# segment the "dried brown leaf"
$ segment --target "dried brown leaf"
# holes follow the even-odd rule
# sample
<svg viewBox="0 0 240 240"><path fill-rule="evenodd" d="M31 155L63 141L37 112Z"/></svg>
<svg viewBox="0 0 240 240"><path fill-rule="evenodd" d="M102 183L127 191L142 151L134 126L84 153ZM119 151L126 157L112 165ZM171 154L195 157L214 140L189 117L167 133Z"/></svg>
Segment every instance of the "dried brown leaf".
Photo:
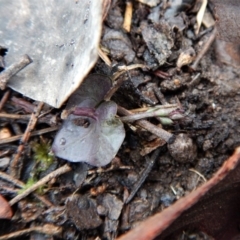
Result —
<svg viewBox="0 0 240 240"><path fill-rule="evenodd" d="M0 219L11 219L12 215L13 215L12 210L7 200L0 195Z"/></svg>

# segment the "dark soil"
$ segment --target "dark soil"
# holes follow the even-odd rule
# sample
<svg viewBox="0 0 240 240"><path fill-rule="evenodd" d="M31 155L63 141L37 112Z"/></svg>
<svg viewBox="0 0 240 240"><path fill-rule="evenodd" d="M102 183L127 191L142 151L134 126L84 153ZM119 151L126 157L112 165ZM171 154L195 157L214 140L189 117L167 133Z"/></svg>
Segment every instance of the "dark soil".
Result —
<svg viewBox="0 0 240 240"><path fill-rule="evenodd" d="M196 11L190 5L186 4L180 9L171 8L171 11L162 3L153 8L133 0L133 14L131 30L128 34L122 29L125 7L125 1L113 0L107 16L103 24L103 31L101 45L109 50L109 55L114 67L110 68L100 58L92 72L110 76L122 65L144 64L147 68L130 70L117 79L125 78L123 84L114 95L112 99L120 106L130 109L140 108L146 106L153 106L161 103L154 92L154 88L160 90L168 103L181 103L186 116L172 125L162 127L175 135L182 133L187 134L196 145L196 158L183 161L179 161L170 155L166 144L158 138L145 130L138 127L133 123L125 125L126 137L115 159L107 166L103 168L95 168L83 163L69 163L73 170L48 183L42 190L44 198L51 202L52 206L48 207L31 195L13 206L14 216L11 220L0 220L0 235L35 226L49 223L63 227L63 233L56 236L48 237L40 233L32 233L28 236L16 238L20 239L113 239L137 225L142 220L167 207L199 186L205 180L196 173L196 170L208 180L240 144L239 78L240 72L234 65L224 64L222 59L219 55L218 40L213 43L195 70L191 68L191 63L177 68L177 63L179 55L192 49L198 54L204 46L212 33L201 26L199 38L195 38L194 29ZM35 166L33 158L32 143L40 142L39 137L32 137L29 145L25 147L24 153L21 160L23 166L20 180L26 183ZM60 114L62 110L52 110L51 115L45 115L45 122L37 124L37 130L55 124L50 121L55 117L57 125L61 126ZM9 199L14 198L17 189L11 184L0 179L0 194ZM14 126L25 129L27 120L17 120L7 121L1 118L1 127L6 127L14 132ZM27 113L22 107L9 100L2 109L9 113ZM2 152L9 150L2 158L11 158L18 146L18 141L10 144L4 144L0 146ZM39 179L67 162L61 159L57 159L46 171L37 175ZM146 170L150 162L151 154L155 149L159 149L159 154L150 172ZM131 200L127 198L135 190L136 184L143 174L147 177ZM54 140L55 132L44 136L44 141ZM1 171L9 172L9 164L0 164ZM148 119L151 123L159 124L158 119ZM12 91L11 96L23 97ZM33 104L31 100L25 99L28 103ZM179 152L179 155L188 153Z"/></svg>

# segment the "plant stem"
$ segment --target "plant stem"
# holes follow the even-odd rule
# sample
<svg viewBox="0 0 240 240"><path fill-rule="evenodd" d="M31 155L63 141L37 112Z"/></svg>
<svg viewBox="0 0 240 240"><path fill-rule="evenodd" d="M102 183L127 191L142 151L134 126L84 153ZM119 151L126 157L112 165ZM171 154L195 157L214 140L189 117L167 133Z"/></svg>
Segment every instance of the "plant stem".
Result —
<svg viewBox="0 0 240 240"><path fill-rule="evenodd" d="M167 142L169 142L169 141L174 135L156 126L145 120L139 120L135 122L137 123L136 124L141 127L147 130L153 134L159 137ZM118 113L121 115L127 116L132 115L132 113L126 109L122 107L118 106Z"/></svg>
<svg viewBox="0 0 240 240"><path fill-rule="evenodd" d="M147 111L142 113L138 113L123 117L119 118L124 122L131 122L145 118L154 117L168 117L170 113L178 109L176 108L178 107L171 107L167 108L151 108Z"/></svg>

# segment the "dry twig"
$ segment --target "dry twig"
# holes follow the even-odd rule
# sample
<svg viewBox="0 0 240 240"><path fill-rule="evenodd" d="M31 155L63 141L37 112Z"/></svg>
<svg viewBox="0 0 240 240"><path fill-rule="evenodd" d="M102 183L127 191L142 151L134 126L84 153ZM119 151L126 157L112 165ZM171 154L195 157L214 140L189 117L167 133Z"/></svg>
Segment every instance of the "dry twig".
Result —
<svg viewBox="0 0 240 240"><path fill-rule="evenodd" d="M24 150L24 146L30 137L31 135L31 131L34 129L37 122L38 116L39 115L44 104L43 102L40 102L38 105L35 113L32 113L32 115L28 125L24 134L23 135L22 140L21 138L21 143L18 148L17 152L14 157L14 158L11 163L11 175L15 177L19 175L20 171L18 170L20 170L18 164L19 166L19 159L21 155L23 150Z"/></svg>
<svg viewBox="0 0 240 240"><path fill-rule="evenodd" d="M19 201L24 198L31 193L36 190L41 186L43 185L52 179L57 177L65 173L70 171L71 169L71 167L66 164L65 165L52 172L43 178L39 180L39 181L27 189L22 193L18 195L9 202L9 203L11 206L18 202Z"/></svg>
<svg viewBox="0 0 240 240"><path fill-rule="evenodd" d="M104 51L100 48L102 47L98 47L98 54L100 58L104 61L106 65L111 66L112 62L111 64L111 61Z"/></svg>
<svg viewBox="0 0 240 240"><path fill-rule="evenodd" d="M199 53L198 53L196 58L194 62L191 67L193 70L197 70L196 69L199 63L202 58L206 53L210 47L213 42L215 38L217 33L217 29L215 27L209 38Z"/></svg>
<svg viewBox="0 0 240 240"><path fill-rule="evenodd" d="M134 185L131 193L127 199L125 203L127 204L128 203L132 200L135 195L146 179L150 172L156 160L159 153L159 149L155 150L150 159L147 155L146 158L147 162L147 166L141 174L140 172L140 177L136 183Z"/></svg>
<svg viewBox="0 0 240 240"><path fill-rule="evenodd" d="M9 175L3 172L0 172L0 178L20 188L24 188L25 186L25 184L17 179L16 179ZM39 194L34 193L34 196L48 207L52 207L52 203L49 201L43 196L37 195Z"/></svg>
<svg viewBox="0 0 240 240"><path fill-rule="evenodd" d="M59 127L58 126L54 126L52 127L51 127L35 131L30 134L30 138L32 136L36 136L44 134L58 130ZM9 143L12 142L19 140L23 137L23 134L19 134L21 135L13 136L8 138L2 139L0 139L0 145L3 144Z"/></svg>
<svg viewBox="0 0 240 240"><path fill-rule="evenodd" d="M1 236L0 235L0 240L6 240L8 239L20 237L31 233L34 232L38 232L43 234L50 235L51 236L60 234L62 231L62 227L53 225L51 224L44 224L46 225L33 227L27 229L18 231L8 234Z"/></svg>
<svg viewBox="0 0 240 240"><path fill-rule="evenodd" d="M17 114L2 113L0 113L0 118L6 118L13 119L17 120L15 119L25 120L29 120L31 116L30 114L23 115Z"/></svg>
<svg viewBox="0 0 240 240"><path fill-rule="evenodd" d="M156 96L160 102L160 103L164 105L168 104L168 103L165 98L163 94L158 87L154 86L153 89L153 91Z"/></svg>
<svg viewBox="0 0 240 240"><path fill-rule="evenodd" d="M13 77L15 75L21 70L31 63L32 61L28 55L23 55L22 57L18 62L13 64L6 69L2 72L0 74L0 87L3 91L6 87L7 82L11 79L9 78Z"/></svg>
<svg viewBox="0 0 240 240"><path fill-rule="evenodd" d="M113 95L119 88L121 86L125 79L123 78L119 79L117 82L116 79L120 77L120 76L128 71L138 68L146 68L146 66L141 64L131 64L133 65L125 66L120 66L118 67L118 71L116 71L113 75L112 79L114 83L112 88L107 92L104 98L105 101L109 101Z"/></svg>
<svg viewBox="0 0 240 240"><path fill-rule="evenodd" d="M5 103L8 99L10 94L10 90L9 90L5 92L3 97L2 98L0 102L0 111L1 111Z"/></svg>

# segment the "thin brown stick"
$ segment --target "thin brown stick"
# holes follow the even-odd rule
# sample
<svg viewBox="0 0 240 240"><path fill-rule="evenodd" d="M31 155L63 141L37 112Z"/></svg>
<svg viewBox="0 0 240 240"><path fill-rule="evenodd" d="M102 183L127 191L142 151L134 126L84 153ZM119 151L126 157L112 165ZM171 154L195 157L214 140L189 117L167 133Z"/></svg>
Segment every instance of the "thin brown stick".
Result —
<svg viewBox="0 0 240 240"><path fill-rule="evenodd" d="M173 137L173 134L170 133L156 126L145 120L139 120L135 122L137 123L136 124L141 127L147 130L153 134L159 137L167 142ZM118 113L121 115L128 116L132 114L131 112L126 109L122 107L118 106Z"/></svg>
<svg viewBox="0 0 240 240"><path fill-rule="evenodd" d="M27 189L22 193L18 195L9 202L9 203L11 206L13 205L27 196L31 193L36 190L41 186L48 182L49 181L54 178L56 178L61 175L65 173L70 171L71 169L71 167L66 164L65 165L52 172L43 178L39 180L39 181Z"/></svg>
<svg viewBox="0 0 240 240"><path fill-rule="evenodd" d="M13 177L3 172L0 172L0 178L6 181L11 183L16 186L20 188L24 187L24 183Z"/></svg>
<svg viewBox="0 0 240 240"><path fill-rule="evenodd" d="M124 76L123 78L122 76L120 79L114 82L112 87L110 89L106 94L104 98L105 101L109 101L114 94L120 87L125 80Z"/></svg>
<svg viewBox="0 0 240 240"><path fill-rule="evenodd" d="M124 77L121 78L117 81L116 81L120 76L128 71L138 68L146 68L146 66L141 64L131 64L133 65L125 66L120 66L118 67L118 71L114 73L112 79L114 83L111 89L108 91L104 97L105 102L106 101L109 101L113 95L119 88L121 86L125 79Z"/></svg>
<svg viewBox="0 0 240 240"><path fill-rule="evenodd" d="M202 58L206 53L209 49L211 45L215 39L217 33L217 29L215 27L209 38L206 42L202 49L201 50L198 54L194 62L191 67L194 70L196 70L199 63Z"/></svg>
<svg viewBox="0 0 240 240"><path fill-rule="evenodd" d="M33 195L45 205L49 208L54 207L54 205L46 198L44 198L46 197L35 193Z"/></svg>
<svg viewBox="0 0 240 240"><path fill-rule="evenodd" d="M16 179L9 175L3 172L0 172L0 178L20 188L24 188L25 186L25 184L17 179ZM48 207L52 207L53 206L51 202L47 200L44 196L41 196L35 193L34 196Z"/></svg>
<svg viewBox="0 0 240 240"><path fill-rule="evenodd" d="M7 82L11 79L9 78L13 77L15 75L21 70L31 63L32 61L29 56L25 54L25 55L21 56L23 57L19 59L19 61L13 64L6 69L2 72L0 74L0 87L3 91L6 87Z"/></svg>
<svg viewBox="0 0 240 240"><path fill-rule="evenodd" d="M4 118L15 119L25 120L29 120L31 116L30 114L25 115L15 114L1 113L0 114L0 118Z"/></svg>
<svg viewBox="0 0 240 240"><path fill-rule="evenodd" d="M130 194L127 199L125 203L128 204L133 198L144 182L148 176L151 171L158 156L160 151L159 149L158 149L154 151L154 152L151 156L151 158L147 156L146 157L147 165L145 169L140 173L140 176L136 183L134 185Z"/></svg>
<svg viewBox="0 0 240 240"><path fill-rule="evenodd" d="M12 151L9 149L6 150L1 152L0 154L0 158L2 158L8 155L10 155L8 154Z"/></svg>
<svg viewBox="0 0 240 240"><path fill-rule="evenodd" d="M38 119L38 115L39 115L44 104L43 102L40 102L38 105L35 113L32 113L31 118L21 140L21 143L18 148L17 152L14 157L11 163L11 175L15 177L19 175L20 171L18 170L20 170L18 165L20 156L21 156L22 152L24 149L24 144L26 144L31 135L31 131L34 129Z"/></svg>
<svg viewBox="0 0 240 240"><path fill-rule="evenodd" d="M51 127L40 130L35 131L30 134L30 137L35 136L41 135L44 134L58 130L59 127L58 126L55 126ZM9 143L12 142L19 140L23 137L23 134L19 135L11 137L4 139L0 139L0 145L3 144Z"/></svg>
<svg viewBox="0 0 240 240"><path fill-rule="evenodd" d="M120 66L118 67L118 71L114 73L112 78L114 82L120 75L121 75L126 72L134 69L139 68L146 69L147 67L146 65L140 64L131 64L133 65L124 66L126 65Z"/></svg>
<svg viewBox="0 0 240 240"><path fill-rule="evenodd" d="M53 225L51 224L44 224L46 225L33 227L30 228L18 231L8 234L1 236L0 235L0 240L6 240L8 239L20 237L31 233L33 232L37 232L48 235L52 236L55 235L61 234L62 230L62 227Z"/></svg>
<svg viewBox="0 0 240 240"><path fill-rule="evenodd" d="M165 105L168 104L168 103L165 98L163 94L158 87L154 86L153 89L153 91L156 97L157 97L161 104Z"/></svg>
<svg viewBox="0 0 240 240"><path fill-rule="evenodd" d="M1 191L3 194L3 192L5 193L2 195L8 194L6 195L11 194L17 195L18 191L16 188L8 187L1 184Z"/></svg>
<svg viewBox="0 0 240 240"><path fill-rule="evenodd" d="M120 166L116 168L117 167L111 166L111 167L107 169L99 168L101 167L92 170L88 170L87 174L90 175L96 174L97 173L99 174L109 172L116 170L118 171L119 170L130 170L134 167L130 166Z"/></svg>
<svg viewBox="0 0 240 240"><path fill-rule="evenodd" d="M104 61L106 65L111 66L112 62L111 64L111 61L107 55L101 48L102 47L98 47L98 54L100 58Z"/></svg>
<svg viewBox="0 0 240 240"><path fill-rule="evenodd" d="M10 90L9 90L5 92L3 97L2 98L0 102L0 111L1 111L4 105L8 99L10 94Z"/></svg>
<svg viewBox="0 0 240 240"><path fill-rule="evenodd" d="M187 86L189 89L192 89L200 82L201 78L200 79L201 74L199 73L197 73L193 78L191 81L191 82L188 83Z"/></svg>

